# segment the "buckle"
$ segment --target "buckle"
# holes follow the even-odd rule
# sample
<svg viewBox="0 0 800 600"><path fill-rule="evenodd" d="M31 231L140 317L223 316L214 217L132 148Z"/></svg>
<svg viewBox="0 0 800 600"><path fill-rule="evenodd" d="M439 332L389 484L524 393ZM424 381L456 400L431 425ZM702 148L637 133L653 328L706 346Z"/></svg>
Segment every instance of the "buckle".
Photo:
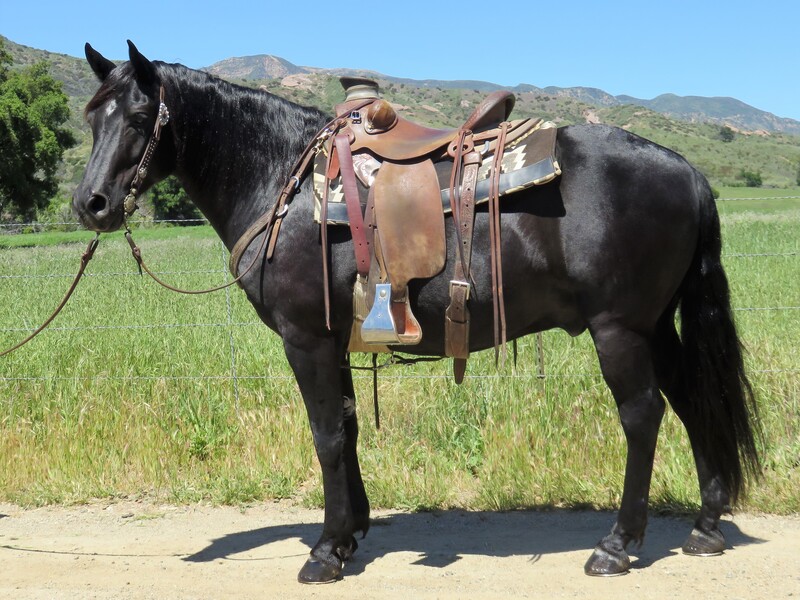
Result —
<svg viewBox="0 0 800 600"><path fill-rule="evenodd" d="M449 284L449 293L452 298L455 288L460 288L464 290L465 294L465 300L469 300L471 286L469 282L460 280L451 280Z"/></svg>
<svg viewBox="0 0 800 600"><path fill-rule="evenodd" d="M362 120L361 114L359 110L354 110L350 112L349 118L353 124L359 124L363 121Z"/></svg>

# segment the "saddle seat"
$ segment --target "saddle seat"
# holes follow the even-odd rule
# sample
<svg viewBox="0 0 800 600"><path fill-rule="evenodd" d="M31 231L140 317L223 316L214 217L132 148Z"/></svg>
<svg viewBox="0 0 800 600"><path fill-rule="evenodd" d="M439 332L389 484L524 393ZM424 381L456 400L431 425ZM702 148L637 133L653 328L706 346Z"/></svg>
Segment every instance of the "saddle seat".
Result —
<svg viewBox="0 0 800 600"><path fill-rule="evenodd" d="M478 105L459 129L438 129L430 128L400 117L390 103L378 97L378 88L375 82L366 78L342 77L342 84L348 94L345 102L336 106L336 115L341 116L351 116L350 130L352 134L351 151L356 153L362 150L368 150L378 157L392 161L405 161L431 155L435 158L437 153L443 155L462 130L479 133L496 127L510 116L515 103L515 96L507 91L496 91L491 93ZM371 98L375 100L364 108L364 101ZM354 108L360 104L366 111L356 110L353 116Z"/></svg>

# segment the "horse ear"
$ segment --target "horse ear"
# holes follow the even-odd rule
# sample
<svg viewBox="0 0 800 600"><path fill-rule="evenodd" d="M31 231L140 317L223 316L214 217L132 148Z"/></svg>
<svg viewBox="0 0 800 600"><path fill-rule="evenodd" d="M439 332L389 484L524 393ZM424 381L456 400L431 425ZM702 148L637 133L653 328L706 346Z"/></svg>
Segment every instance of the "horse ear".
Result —
<svg viewBox="0 0 800 600"><path fill-rule="evenodd" d="M107 59L98 52L87 42L85 45L85 54L88 62L93 71L101 82L105 80L110 72L117 66L114 63Z"/></svg>
<svg viewBox="0 0 800 600"><path fill-rule="evenodd" d="M129 53L129 57L132 64L138 81L143 84L148 84L156 82L158 80L155 67L151 61L141 54L132 42L128 39Z"/></svg>

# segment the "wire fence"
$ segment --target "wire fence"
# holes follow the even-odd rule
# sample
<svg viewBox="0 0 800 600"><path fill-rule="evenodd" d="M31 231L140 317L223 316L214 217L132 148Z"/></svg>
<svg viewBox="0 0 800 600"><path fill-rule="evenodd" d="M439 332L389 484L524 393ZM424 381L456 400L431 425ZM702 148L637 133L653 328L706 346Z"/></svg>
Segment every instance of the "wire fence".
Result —
<svg viewBox="0 0 800 600"><path fill-rule="evenodd" d="M216 321L207 322L95 325L70 327L54 325L47 329L51 332L98 331L119 330L159 330L205 328L227 329L230 361L228 372L204 375L168 375L162 374L139 376L128 375L122 376L107 375L84 377L79 375L55 377L25 376L1 376L0 381L19 382L54 381L93 381L106 380L131 382L163 380L184 381L231 382L235 396L238 402L240 382L257 380L293 380L292 375L250 375L238 373L237 352L234 329L265 326L258 320L235 320L230 287L222 291L225 295L225 310ZM153 271L158 276L170 276L203 275L229 277L227 248L219 241L219 266L214 268L191 270ZM66 227L80 227L76 221L0 224L0 235L21 231L39 233L51 229L62 229ZM800 252L733 252L723 253L723 259L753 259L776 258L797 259ZM539 378L576 379L594 379L602 377L599 371L566 374L562 373L545 373L541 354L539 355ZM796 305L756 306L736 306L732 310L744 313L800 311L800 303ZM72 279L75 273L52 273L48 274L24 274L0 275L0 280ZM417 374L406 372L395 374L384 372L380 375L382 379L452 379L450 373ZM520 374L514 370L510 373L474 374L467 376L472 380L491 378L509 379L530 378L530 373ZM135 271L85 273L86 278L124 279L139 276ZM204 219L184 220L158 220L138 221L137 225L162 224L208 224ZM763 374L782 373L800 373L800 365L791 365L786 368L763 368L752 372ZM780 197L726 198L720 200L751 200L800 199L800 195ZM7 327L0 330L11 333L30 332L31 327ZM354 373L354 379L371 379L371 375ZM541 353L542 348L540 344L535 351Z"/></svg>

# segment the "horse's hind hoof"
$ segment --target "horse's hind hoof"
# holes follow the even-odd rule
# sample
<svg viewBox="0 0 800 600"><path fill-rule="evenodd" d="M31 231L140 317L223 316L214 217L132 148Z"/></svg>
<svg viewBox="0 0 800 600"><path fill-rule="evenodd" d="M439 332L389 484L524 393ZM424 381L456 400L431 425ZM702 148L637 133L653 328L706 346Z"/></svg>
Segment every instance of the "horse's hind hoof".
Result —
<svg viewBox="0 0 800 600"><path fill-rule="evenodd" d="M321 584L332 583L340 579L343 567L342 562L335 558L329 563L312 556L310 556L298 574L298 582L305 584Z"/></svg>
<svg viewBox="0 0 800 600"><path fill-rule="evenodd" d="M628 573L630 568L630 560L626 551L622 548L608 548L606 542L601 542L596 548L584 567L585 574L590 576L609 577L624 575Z"/></svg>
<svg viewBox="0 0 800 600"><path fill-rule="evenodd" d="M717 556L722 554L726 548L724 537L718 528L708 532L695 528L692 532L682 548L683 553L692 556Z"/></svg>

